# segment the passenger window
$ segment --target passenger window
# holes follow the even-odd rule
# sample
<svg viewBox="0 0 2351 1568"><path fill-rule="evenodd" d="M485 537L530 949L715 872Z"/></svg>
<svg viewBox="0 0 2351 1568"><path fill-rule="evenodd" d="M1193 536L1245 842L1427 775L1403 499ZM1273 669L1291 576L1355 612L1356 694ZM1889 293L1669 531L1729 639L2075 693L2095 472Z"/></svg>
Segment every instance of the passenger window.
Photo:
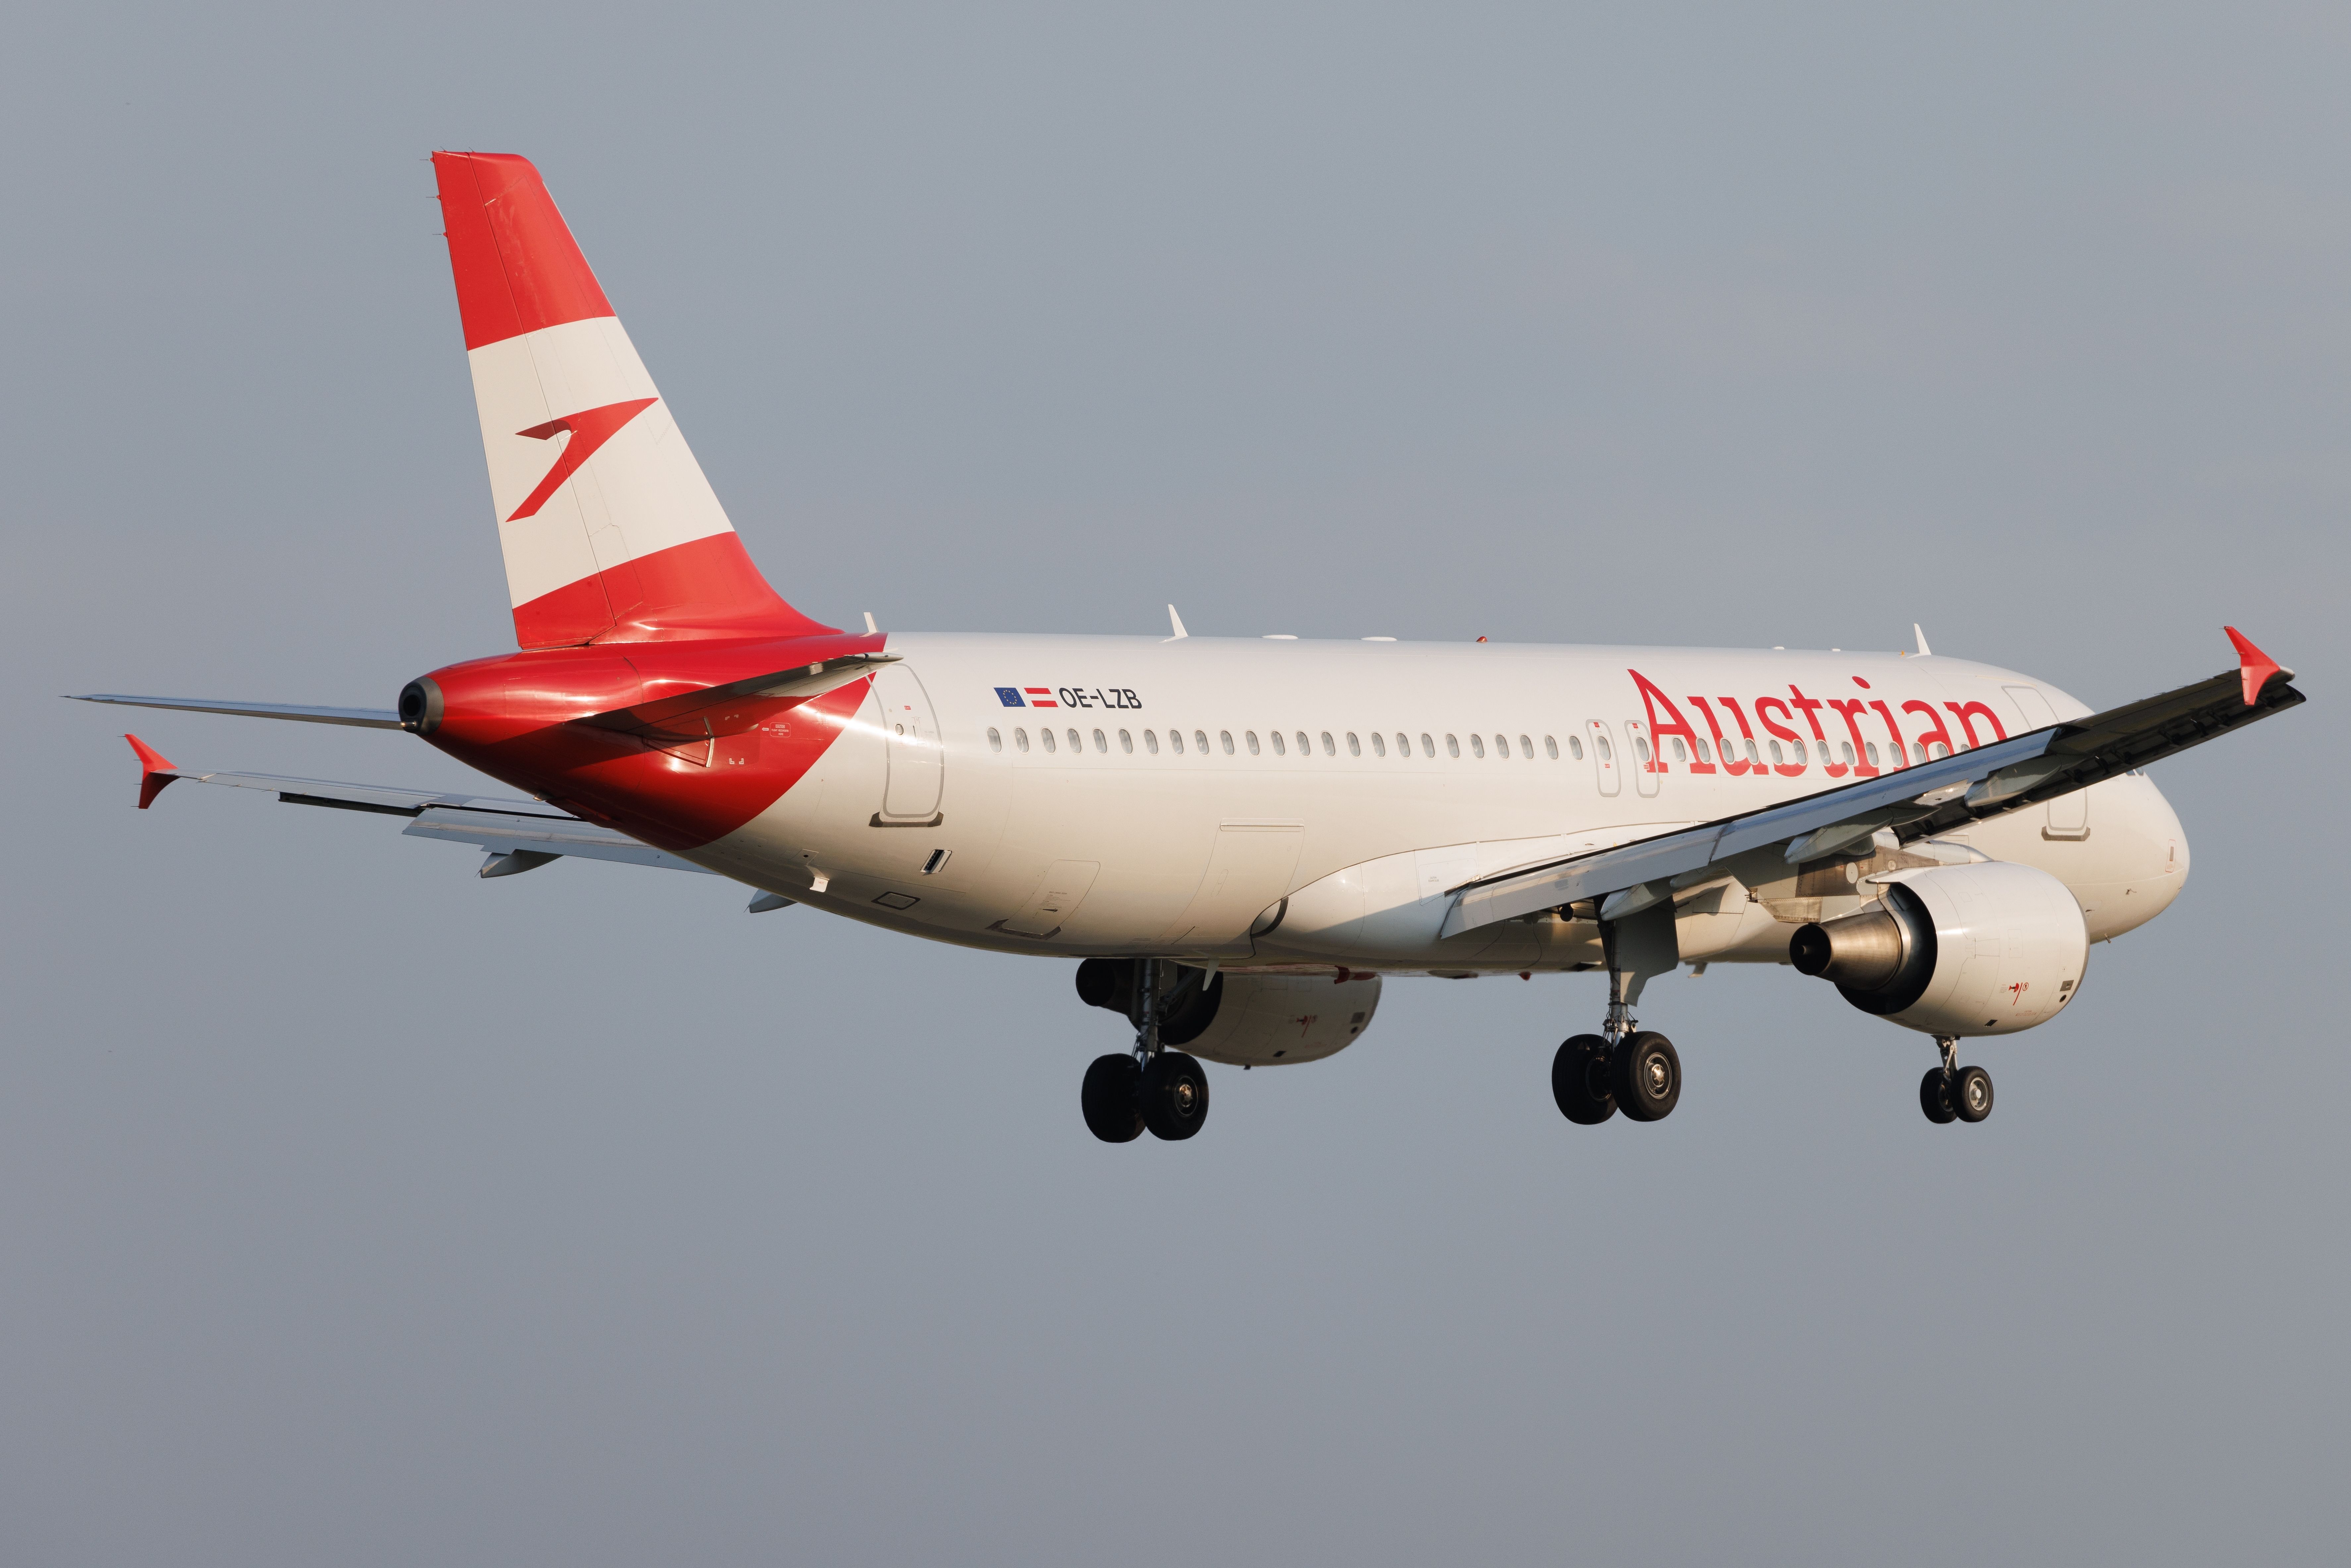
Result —
<svg viewBox="0 0 2351 1568"><path fill-rule="evenodd" d="M1644 763L1649 763L1652 759L1649 744L1646 737L1636 735L1635 739L1636 757Z"/></svg>
<svg viewBox="0 0 2351 1568"><path fill-rule="evenodd" d="M1230 731L1220 731L1220 739L1223 752L1228 755L1233 755L1235 751L1235 745Z"/></svg>
<svg viewBox="0 0 2351 1568"><path fill-rule="evenodd" d="M1756 742L1751 738L1744 740L1744 750L1750 765L1758 767L1761 766L1758 753Z"/></svg>
<svg viewBox="0 0 2351 1568"><path fill-rule="evenodd" d="M1331 732L1324 731L1320 733L1320 739L1325 756L1335 756L1335 747ZM1359 754L1360 748L1356 747L1355 751Z"/></svg>
<svg viewBox="0 0 2351 1568"><path fill-rule="evenodd" d="M1447 749L1450 758L1457 759L1460 757L1460 747L1457 737L1448 733L1446 737Z"/></svg>
<svg viewBox="0 0 2351 1568"><path fill-rule="evenodd" d="M1510 746L1507 737L1498 734L1494 737L1494 747L1498 759L1508 759L1510 753Z"/></svg>
<svg viewBox="0 0 2351 1568"><path fill-rule="evenodd" d="M1598 735L1593 738L1598 754L1598 759L1602 761L1613 761L1613 748L1609 740L1604 735Z"/></svg>
<svg viewBox="0 0 2351 1568"><path fill-rule="evenodd" d="M1196 748L1199 754L1205 756L1208 754L1209 747L1204 731L1196 730L1194 737ZM1225 749L1229 753L1231 747L1229 734L1225 736Z"/></svg>
<svg viewBox="0 0 2351 1568"><path fill-rule="evenodd" d="M1134 745L1131 732L1123 728L1118 732L1123 752L1130 755L1134 752Z"/></svg>
<svg viewBox="0 0 2351 1568"><path fill-rule="evenodd" d="M1913 751L1916 763L1922 764L1928 760L1928 753L1925 742L1913 743Z"/></svg>
<svg viewBox="0 0 2351 1568"><path fill-rule="evenodd" d="M1049 728L1040 729L1040 737L1044 748L1049 754L1056 752L1058 748L1055 733Z"/></svg>
<svg viewBox="0 0 2351 1568"><path fill-rule="evenodd" d="M1159 752L1159 744L1155 731L1147 729L1144 732L1144 738L1146 750L1149 754L1155 755ZM1176 737L1180 746L1180 735L1171 732Z"/></svg>
<svg viewBox="0 0 2351 1568"><path fill-rule="evenodd" d="M1710 763L1712 759L1709 754L1708 740L1700 737L1693 742L1698 760L1702 763Z"/></svg>
<svg viewBox="0 0 2351 1568"><path fill-rule="evenodd" d="M1930 757L1936 760L1950 755L1949 749L1943 742L1936 742L1930 747Z"/></svg>
<svg viewBox="0 0 2351 1568"><path fill-rule="evenodd" d="M1387 754L1384 737L1380 732L1373 732L1371 738L1374 756L1383 758ZM1352 747L1353 738L1351 734L1350 739Z"/></svg>
<svg viewBox="0 0 2351 1568"><path fill-rule="evenodd" d="M998 728L990 726L987 730L987 737L992 751L1000 752L1003 748L1003 739Z"/></svg>
<svg viewBox="0 0 2351 1568"><path fill-rule="evenodd" d="M1774 740L1769 743L1769 748L1771 761L1774 766L1784 766L1784 758L1782 747L1778 741Z"/></svg>
<svg viewBox="0 0 2351 1568"><path fill-rule="evenodd" d="M1808 759L1805 745L1800 738L1792 743L1792 756L1795 764L1800 767L1806 765Z"/></svg>
<svg viewBox="0 0 2351 1568"><path fill-rule="evenodd" d="M1533 747L1531 737L1522 734L1519 738L1522 759L1531 760L1534 755Z"/></svg>
<svg viewBox="0 0 2351 1568"><path fill-rule="evenodd" d="M1030 748L1029 737L1024 727L1017 727L1013 733L1016 748L1019 753L1027 753Z"/></svg>
<svg viewBox="0 0 2351 1568"><path fill-rule="evenodd" d="M1092 737L1097 752L1107 753L1107 740L1103 731L1096 727L1092 732Z"/></svg>
<svg viewBox="0 0 2351 1568"><path fill-rule="evenodd" d="M1671 738L1675 761L1686 763L1689 760L1688 754L1681 739L1677 737Z"/></svg>
<svg viewBox="0 0 2351 1568"><path fill-rule="evenodd" d="M1572 734L1568 740L1570 757L1572 760L1580 761L1583 759L1583 749L1581 738Z"/></svg>
<svg viewBox="0 0 2351 1568"><path fill-rule="evenodd" d="M1880 761L1879 750L1877 745L1874 742L1866 742L1864 747L1868 762L1873 766L1878 765Z"/></svg>
<svg viewBox="0 0 2351 1568"><path fill-rule="evenodd" d="M1855 760L1854 751L1850 742L1842 743L1841 747L1844 761L1850 766Z"/></svg>
<svg viewBox="0 0 2351 1568"><path fill-rule="evenodd" d="M1473 734L1470 740L1473 754L1476 758L1482 758L1487 755L1482 737Z"/></svg>
<svg viewBox="0 0 2351 1568"><path fill-rule="evenodd" d="M1424 754L1427 757L1433 758L1436 754L1436 749L1430 736L1424 731L1420 738Z"/></svg>
<svg viewBox="0 0 2351 1568"><path fill-rule="evenodd" d="M1280 756L1286 755L1284 737L1280 731L1270 732L1270 740L1275 755Z"/></svg>
<svg viewBox="0 0 2351 1568"><path fill-rule="evenodd" d="M1410 757L1412 750L1409 737L1400 731L1395 737L1396 749L1400 757ZM1423 740L1426 746L1427 737L1424 736Z"/></svg>
<svg viewBox="0 0 2351 1568"><path fill-rule="evenodd" d="M1546 735L1544 738L1544 745L1548 759L1558 760L1560 756L1558 743L1555 737Z"/></svg>
<svg viewBox="0 0 2351 1568"><path fill-rule="evenodd" d="M1245 731L1245 739L1249 753L1253 756L1260 755L1260 746L1258 735L1253 731Z"/></svg>

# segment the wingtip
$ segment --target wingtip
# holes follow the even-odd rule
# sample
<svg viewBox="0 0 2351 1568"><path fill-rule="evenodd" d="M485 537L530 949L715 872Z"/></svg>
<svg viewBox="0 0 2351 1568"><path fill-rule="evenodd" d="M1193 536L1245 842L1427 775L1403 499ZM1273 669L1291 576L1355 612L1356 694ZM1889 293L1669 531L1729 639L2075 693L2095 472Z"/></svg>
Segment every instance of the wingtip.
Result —
<svg viewBox="0 0 2351 1568"><path fill-rule="evenodd" d="M124 737L139 758L142 768L138 806L142 810L149 808L157 795L179 776L174 764L133 734L126 734Z"/></svg>
<svg viewBox="0 0 2351 1568"><path fill-rule="evenodd" d="M2268 655L2233 626L2224 626L2223 630L2231 642L2240 658L2244 702L2247 706L2254 706L2263 686L2273 676L2291 678L2292 673Z"/></svg>

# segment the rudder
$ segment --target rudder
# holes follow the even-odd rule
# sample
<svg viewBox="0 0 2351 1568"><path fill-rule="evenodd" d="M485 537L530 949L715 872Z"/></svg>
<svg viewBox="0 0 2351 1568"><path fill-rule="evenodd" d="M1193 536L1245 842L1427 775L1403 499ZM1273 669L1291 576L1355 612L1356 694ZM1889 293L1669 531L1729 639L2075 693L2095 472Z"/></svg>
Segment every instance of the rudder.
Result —
<svg viewBox="0 0 2351 1568"><path fill-rule="evenodd" d="M518 155L443 152L433 155L519 644L525 648L738 635L786 636L834 632L799 613L773 591L751 561L532 163Z"/></svg>

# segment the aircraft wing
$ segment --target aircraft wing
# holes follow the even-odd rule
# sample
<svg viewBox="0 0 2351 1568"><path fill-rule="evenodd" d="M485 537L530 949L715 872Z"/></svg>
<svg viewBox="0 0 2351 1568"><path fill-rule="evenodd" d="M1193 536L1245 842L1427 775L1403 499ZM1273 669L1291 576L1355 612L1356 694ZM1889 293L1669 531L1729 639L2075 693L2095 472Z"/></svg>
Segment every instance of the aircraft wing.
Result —
<svg viewBox="0 0 2351 1568"><path fill-rule="evenodd" d="M687 861L652 847L614 830L590 823L539 802L275 776L181 769L134 737L127 737L143 765L139 807L146 809L163 788L179 779L273 792L283 802L409 818L403 835L474 844L491 855L478 873L485 876L515 874L567 856L715 874Z"/></svg>
<svg viewBox="0 0 2351 1568"><path fill-rule="evenodd" d="M1669 899L1676 891L1723 874L1723 862L1777 846L1789 865L1860 849L1886 831L1902 841L1950 831L1967 823L2039 804L2182 751L2305 701L2284 670L2230 627L2241 657L2241 668L2138 702L1789 801L1614 848L1460 884L1441 932L1445 936L1553 908L1597 899L1601 919L1618 919Z"/></svg>

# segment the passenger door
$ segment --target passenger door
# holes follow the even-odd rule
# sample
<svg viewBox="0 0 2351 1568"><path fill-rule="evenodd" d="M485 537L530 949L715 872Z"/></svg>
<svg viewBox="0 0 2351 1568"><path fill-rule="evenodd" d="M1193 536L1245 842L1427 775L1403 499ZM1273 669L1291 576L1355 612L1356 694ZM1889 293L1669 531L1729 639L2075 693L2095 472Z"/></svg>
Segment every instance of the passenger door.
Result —
<svg viewBox="0 0 2351 1568"><path fill-rule="evenodd" d="M1618 795L1621 785L1620 760L1607 727L1601 720L1587 721L1586 739L1599 791L1604 798Z"/></svg>
<svg viewBox="0 0 2351 1568"><path fill-rule="evenodd" d="M1659 791L1660 773L1653 768L1654 751L1645 721L1628 718L1624 725L1631 754L1625 764L1632 772L1638 793L1645 797L1655 797Z"/></svg>

